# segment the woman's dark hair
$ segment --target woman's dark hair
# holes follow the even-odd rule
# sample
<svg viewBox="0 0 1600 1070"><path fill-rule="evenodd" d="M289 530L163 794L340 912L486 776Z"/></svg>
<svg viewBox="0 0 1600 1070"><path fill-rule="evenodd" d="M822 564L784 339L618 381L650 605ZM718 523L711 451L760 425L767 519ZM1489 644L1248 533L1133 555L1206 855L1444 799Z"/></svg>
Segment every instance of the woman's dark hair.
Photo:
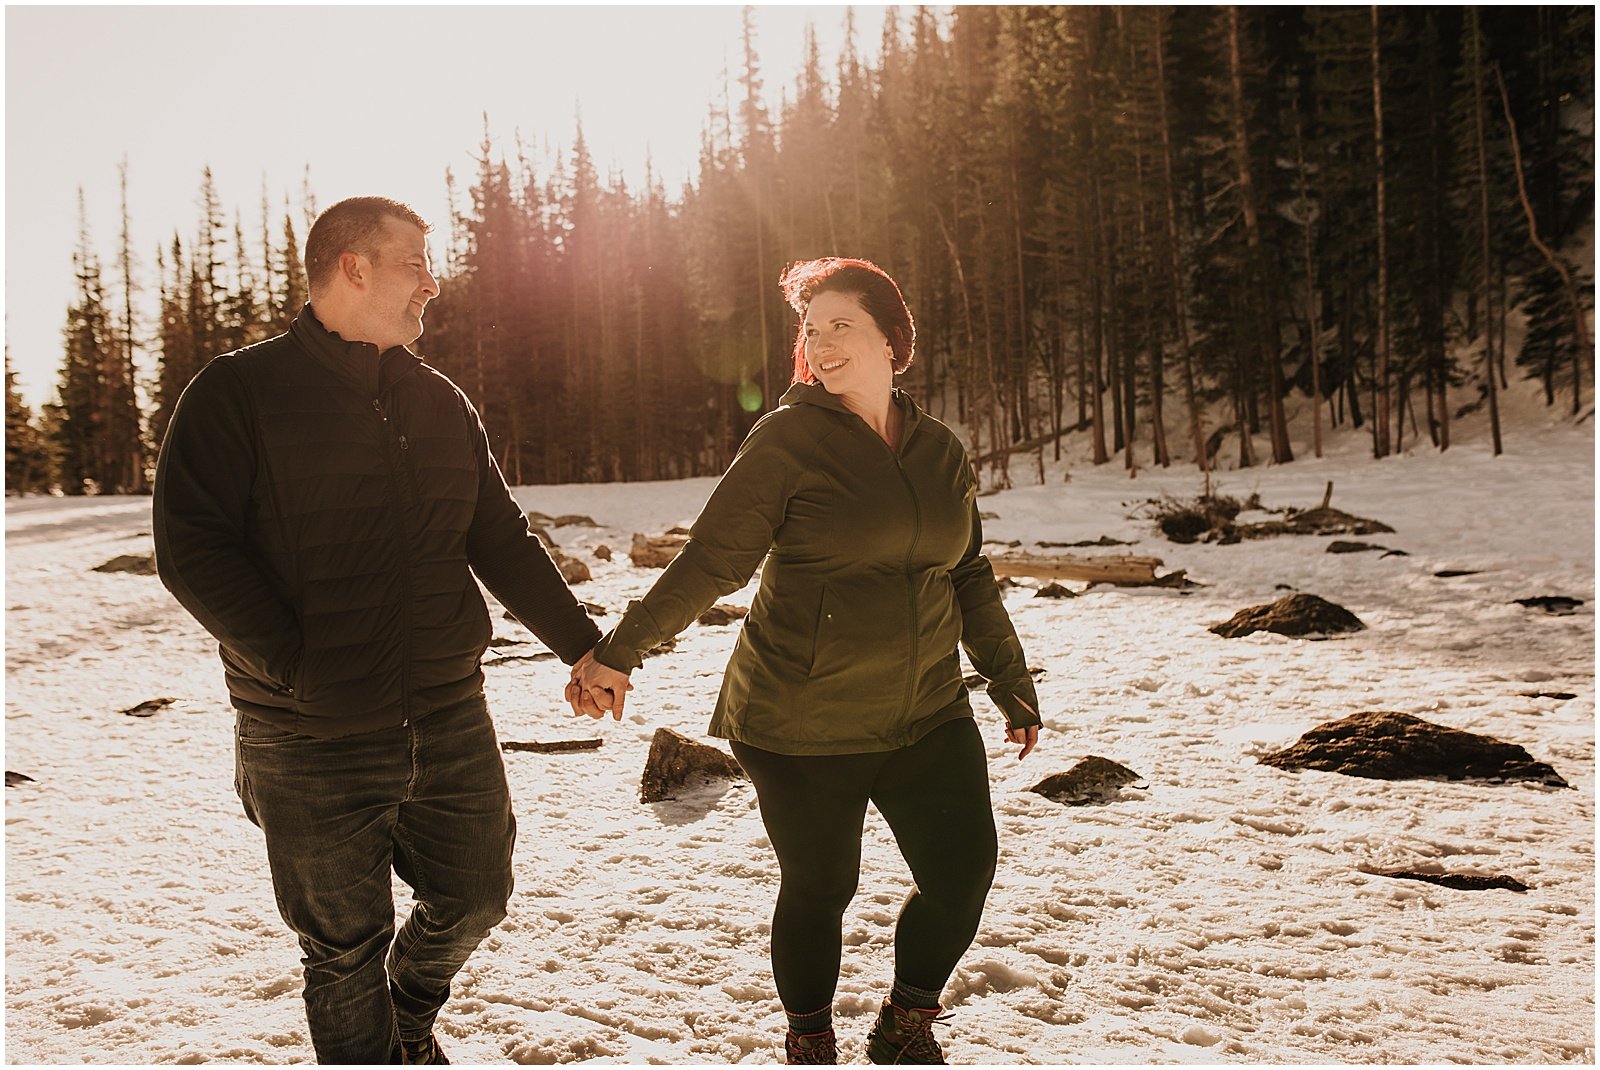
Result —
<svg viewBox="0 0 1600 1070"><path fill-rule="evenodd" d="M894 280L880 268L866 260L829 257L791 264L779 279L780 285L790 306L803 318L810 301L817 293L838 292L854 296L889 341L893 355L892 367L895 373L903 372L914 360L915 332L914 321ZM793 352L794 367L793 382L816 382L805 356L805 334L803 324L798 330Z"/></svg>

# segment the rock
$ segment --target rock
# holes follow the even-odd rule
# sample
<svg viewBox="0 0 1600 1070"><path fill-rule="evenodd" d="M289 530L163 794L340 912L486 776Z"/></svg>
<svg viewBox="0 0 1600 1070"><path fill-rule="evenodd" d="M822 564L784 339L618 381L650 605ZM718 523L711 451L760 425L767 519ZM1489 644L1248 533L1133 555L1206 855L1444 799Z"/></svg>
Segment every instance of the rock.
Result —
<svg viewBox="0 0 1600 1070"><path fill-rule="evenodd" d="M653 538L634 532L629 553L630 562L637 567L665 568L677 554L688 540L687 532L678 533L679 528L665 535Z"/></svg>
<svg viewBox="0 0 1600 1070"><path fill-rule="evenodd" d="M1387 548L1374 544L1356 541L1336 541L1328 545L1325 552L1335 554L1342 554L1372 551L1387 551Z"/></svg>
<svg viewBox="0 0 1600 1070"><path fill-rule="evenodd" d="M1407 551L1395 549L1389 549L1379 556L1386 558L1392 556L1410 556Z"/></svg>
<svg viewBox="0 0 1600 1070"><path fill-rule="evenodd" d="M582 603L587 613L591 616L604 616L608 614L608 610L603 606L598 604L587 602Z"/></svg>
<svg viewBox="0 0 1600 1070"><path fill-rule="evenodd" d="M598 544L593 551L593 556L598 560L609 562L613 559L613 553L607 544Z"/></svg>
<svg viewBox="0 0 1600 1070"><path fill-rule="evenodd" d="M644 652L643 657L647 658L664 655L672 652L676 649L677 640L676 636L664 640L655 646Z"/></svg>
<svg viewBox="0 0 1600 1070"><path fill-rule="evenodd" d="M1438 578L1452 578L1470 576L1480 574L1480 570L1447 569L1434 572L1434 576Z"/></svg>
<svg viewBox="0 0 1600 1070"><path fill-rule="evenodd" d="M557 544L544 526L530 523L529 528L531 532L535 535L548 550L552 550L556 548Z"/></svg>
<svg viewBox="0 0 1600 1070"><path fill-rule="evenodd" d="M1226 638L1239 638L1261 630L1291 636L1334 634L1364 630L1366 626L1350 612L1315 595L1295 593L1270 604L1244 609L1225 622L1213 626L1208 630Z"/></svg>
<svg viewBox="0 0 1600 1070"><path fill-rule="evenodd" d="M117 556L93 569L93 571L104 573L126 573L140 575L154 575L157 571L153 554L127 554Z"/></svg>
<svg viewBox="0 0 1600 1070"><path fill-rule="evenodd" d="M1514 599L1515 603L1526 607L1539 609L1554 615L1572 615L1578 607L1584 604L1584 600L1565 596L1537 596L1528 598Z"/></svg>
<svg viewBox="0 0 1600 1070"><path fill-rule="evenodd" d="M998 514L988 511L980 511L980 520L985 521L999 520L1001 518Z"/></svg>
<svg viewBox="0 0 1600 1070"><path fill-rule="evenodd" d="M526 645L527 640L499 636L495 636L490 639L488 643L488 648L500 648L514 646Z"/></svg>
<svg viewBox="0 0 1600 1070"><path fill-rule="evenodd" d="M552 556L563 578L568 585L590 581L593 578L587 565L579 559L556 553Z"/></svg>
<svg viewBox="0 0 1600 1070"><path fill-rule="evenodd" d="M1422 881L1453 889L1470 891L1496 889L1503 889L1521 893L1529 890L1529 886L1513 878L1502 875L1487 876L1449 873L1434 874L1411 871L1375 871L1370 871L1373 875L1396 879Z"/></svg>
<svg viewBox="0 0 1600 1070"><path fill-rule="evenodd" d="M730 604L715 604L697 618L699 624L706 626L724 626L744 618L748 613L748 608Z"/></svg>
<svg viewBox="0 0 1600 1070"><path fill-rule="evenodd" d="M560 516L554 519L553 526L558 527L575 526L579 525L591 527L600 526L590 517L583 515L570 514Z"/></svg>
<svg viewBox="0 0 1600 1070"><path fill-rule="evenodd" d="M525 515L531 524L537 524L547 526L553 525L553 518L547 514L537 511L525 511Z"/></svg>
<svg viewBox="0 0 1600 1070"><path fill-rule="evenodd" d="M1035 545L1042 548L1074 548L1129 546L1137 544L1137 540L1129 541L1118 540L1107 536L1102 536L1094 540L1083 540L1071 542L1036 541Z"/></svg>
<svg viewBox="0 0 1600 1070"><path fill-rule="evenodd" d="M674 793L693 782L721 778L744 778L744 772L734 759L717 748L697 742L670 729L660 728L655 732L641 780L639 800L643 803L657 802L674 797Z"/></svg>
<svg viewBox="0 0 1600 1070"><path fill-rule="evenodd" d="M34 783L35 779L22 773L9 770L5 770L5 778L6 786L8 787L23 783Z"/></svg>
<svg viewBox="0 0 1600 1070"><path fill-rule="evenodd" d="M1482 735L1438 725L1404 713L1385 711L1366 711L1317 726L1304 734L1294 745L1262 757L1259 764L1286 769L1311 769L1381 780L1438 778L1536 781L1559 787L1571 786L1548 765L1534 761L1524 748Z"/></svg>
<svg viewBox="0 0 1600 1070"><path fill-rule="evenodd" d="M1519 693L1522 697L1537 698L1545 698L1563 701L1570 700L1578 696L1574 693L1559 691L1524 691Z"/></svg>
<svg viewBox="0 0 1600 1070"><path fill-rule="evenodd" d="M1106 758L1090 755L1081 760L1068 770L1048 777L1028 789L1054 801L1069 805L1082 805L1094 802L1112 801L1118 797L1123 787L1140 783L1145 778L1132 770Z"/></svg>
<svg viewBox="0 0 1600 1070"><path fill-rule="evenodd" d="M675 536L679 535L688 536L692 533L689 528L681 526L675 526L667 530L665 534L669 536Z"/></svg>
<svg viewBox="0 0 1600 1070"><path fill-rule="evenodd" d="M158 697L141 702L131 707L118 711L125 715L137 717L149 717L175 703L177 699L170 697Z"/></svg>
<svg viewBox="0 0 1600 1070"><path fill-rule="evenodd" d="M1036 590L1035 597L1061 599L1078 597L1075 593L1058 582L1052 582Z"/></svg>

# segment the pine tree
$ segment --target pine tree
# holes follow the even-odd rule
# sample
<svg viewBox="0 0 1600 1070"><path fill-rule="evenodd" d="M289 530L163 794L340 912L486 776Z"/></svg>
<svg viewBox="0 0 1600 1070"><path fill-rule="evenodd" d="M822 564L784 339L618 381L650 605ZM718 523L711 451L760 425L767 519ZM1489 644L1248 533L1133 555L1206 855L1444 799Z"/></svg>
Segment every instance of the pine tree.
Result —
<svg viewBox="0 0 1600 1070"><path fill-rule="evenodd" d="M47 491L51 483L49 449L31 408L22 397L10 360L8 347L5 354L6 411L5 439L6 447L5 489L7 493L26 494Z"/></svg>

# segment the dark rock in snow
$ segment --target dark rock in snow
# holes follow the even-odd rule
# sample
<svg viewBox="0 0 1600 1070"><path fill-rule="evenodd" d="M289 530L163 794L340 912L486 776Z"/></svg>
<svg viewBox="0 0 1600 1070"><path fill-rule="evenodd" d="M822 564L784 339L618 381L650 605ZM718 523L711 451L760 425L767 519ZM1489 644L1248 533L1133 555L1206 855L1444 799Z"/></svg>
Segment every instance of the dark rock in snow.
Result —
<svg viewBox="0 0 1600 1070"><path fill-rule="evenodd" d="M633 533L629 555L630 561L635 567L665 568L676 556L688 540L688 531L681 529L674 529L662 536L649 537L641 533Z"/></svg>
<svg viewBox="0 0 1600 1070"><path fill-rule="evenodd" d="M980 520L984 521L999 520L1000 518L998 514L987 511L980 511Z"/></svg>
<svg viewBox="0 0 1600 1070"><path fill-rule="evenodd" d="M513 646L526 645L528 640L497 636L490 638L488 645L489 648L499 648Z"/></svg>
<svg viewBox="0 0 1600 1070"><path fill-rule="evenodd" d="M582 515L564 515L554 519L553 526L560 527L579 525L593 527L599 526L592 518Z"/></svg>
<svg viewBox="0 0 1600 1070"><path fill-rule="evenodd" d="M700 743L667 728L660 728L655 732L641 780L640 802L649 803L672 798L675 792L695 781L723 778L745 778L744 772L734 759L718 748Z"/></svg>
<svg viewBox="0 0 1600 1070"><path fill-rule="evenodd" d="M730 604L715 604L697 618L699 624L706 626L724 626L744 618L748 613L748 608Z"/></svg>
<svg viewBox="0 0 1600 1070"><path fill-rule="evenodd" d="M1058 582L1052 582L1036 590L1035 597L1039 597L1061 599L1078 597L1075 593Z"/></svg>
<svg viewBox="0 0 1600 1070"><path fill-rule="evenodd" d="M667 530L665 534L671 536L689 536L691 533L690 529L682 526L675 526Z"/></svg>
<svg viewBox="0 0 1600 1070"><path fill-rule="evenodd" d="M603 606L598 604L586 602L581 602L589 616L604 616L608 614L608 610Z"/></svg>
<svg viewBox="0 0 1600 1070"><path fill-rule="evenodd" d="M1480 574L1480 570L1447 569L1436 571L1433 575L1438 578L1453 578L1469 576Z"/></svg>
<svg viewBox="0 0 1600 1070"><path fill-rule="evenodd" d="M537 511L528 510L524 514L531 524L537 524L547 526L553 525L553 518L547 514Z"/></svg>
<svg viewBox="0 0 1600 1070"><path fill-rule="evenodd" d="M1365 625L1346 609L1311 594L1297 593L1285 597L1272 604L1252 607L1242 610L1227 621L1213 626L1209 630L1226 638L1239 638L1262 630L1290 636L1333 634L1365 630Z"/></svg>
<svg viewBox="0 0 1600 1070"><path fill-rule="evenodd" d="M1083 805L1095 802L1111 801L1119 797L1122 787L1141 783L1144 778L1132 770L1106 758L1090 755L1081 760L1068 770L1046 778L1028 790L1055 801L1069 805Z"/></svg>
<svg viewBox="0 0 1600 1070"><path fill-rule="evenodd" d="M593 578L587 565L579 559L556 552L551 555L564 580L570 585L589 581Z"/></svg>
<svg viewBox="0 0 1600 1070"><path fill-rule="evenodd" d="M530 530L541 542L545 546L547 550L554 550L558 545L544 526L530 523Z"/></svg>
<svg viewBox="0 0 1600 1070"><path fill-rule="evenodd" d="M1538 596L1512 600L1517 604L1530 608L1536 608L1554 615L1572 615L1578 607L1584 604L1584 600L1565 596Z"/></svg>
<svg viewBox="0 0 1600 1070"><path fill-rule="evenodd" d="M1392 556L1410 556L1407 551L1396 549L1388 549L1380 556L1386 558Z"/></svg>
<svg viewBox="0 0 1600 1070"><path fill-rule="evenodd" d="M5 770L5 777L6 787L8 787L23 783L35 783L33 778L22 773L9 770Z"/></svg>
<svg viewBox="0 0 1600 1070"><path fill-rule="evenodd" d="M1522 697L1539 698L1545 698L1563 701L1570 700L1578 696L1574 693L1559 691L1525 691L1519 693Z"/></svg>
<svg viewBox="0 0 1600 1070"><path fill-rule="evenodd" d="M1313 769L1372 779L1389 780L1434 778L1538 781L1555 787L1571 786L1547 764L1534 761L1524 748L1482 735L1438 725L1404 713L1388 711L1366 711L1317 726L1304 734L1294 745L1262 757L1259 764L1286 769Z"/></svg>
<svg viewBox="0 0 1600 1070"><path fill-rule="evenodd" d="M1529 890L1529 886L1513 878L1502 875L1486 876L1442 873L1436 874L1408 871L1368 871L1377 876L1426 882L1452 889L1469 891L1503 889L1521 893Z"/></svg>
<svg viewBox="0 0 1600 1070"><path fill-rule="evenodd" d="M676 636L664 640L644 653L643 657L648 658L662 655L673 652L676 648L677 640Z"/></svg>
<svg viewBox="0 0 1600 1070"><path fill-rule="evenodd" d="M1325 552L1335 554L1342 554L1373 551L1386 551L1386 548L1376 544L1356 541L1342 541L1336 540L1328 545Z"/></svg>
<svg viewBox="0 0 1600 1070"><path fill-rule="evenodd" d="M131 707L118 711L125 715L137 717L148 717L170 706L178 700L171 697L159 697L143 701Z"/></svg>
<svg viewBox="0 0 1600 1070"><path fill-rule="evenodd" d="M117 556L93 569L93 571L104 573L126 573L140 575L155 575L157 570L153 554L127 554Z"/></svg>
<svg viewBox="0 0 1600 1070"><path fill-rule="evenodd" d="M1037 541L1035 545L1042 548L1072 548L1129 546L1135 545L1138 540L1128 541L1115 539L1108 536L1102 536L1097 539L1068 542Z"/></svg>
<svg viewBox="0 0 1600 1070"><path fill-rule="evenodd" d="M613 553L607 544L601 544L596 546L593 552L593 556L598 560L609 562L613 559Z"/></svg>

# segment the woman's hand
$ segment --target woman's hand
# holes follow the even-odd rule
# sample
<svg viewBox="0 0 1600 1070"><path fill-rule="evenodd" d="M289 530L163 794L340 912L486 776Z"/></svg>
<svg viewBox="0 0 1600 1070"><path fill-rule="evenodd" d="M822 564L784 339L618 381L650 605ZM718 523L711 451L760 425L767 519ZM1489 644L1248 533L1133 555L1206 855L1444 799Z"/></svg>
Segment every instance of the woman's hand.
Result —
<svg viewBox="0 0 1600 1070"><path fill-rule="evenodd" d="M616 721L621 720L625 703L625 693L632 688L629 676L596 661L591 650L573 666L571 677L565 691L565 696L575 715L585 715L601 720L609 709Z"/></svg>
<svg viewBox="0 0 1600 1070"><path fill-rule="evenodd" d="M1007 728L1006 733L1006 739L1013 743L1022 745L1022 749L1017 756L1018 760L1025 758L1035 746L1038 740L1039 726L1034 725L1020 728Z"/></svg>
<svg viewBox="0 0 1600 1070"><path fill-rule="evenodd" d="M1022 727L1008 727L1005 734L1008 741L1022 746L1022 750L1017 756L1018 760L1025 758L1034 748L1037 743L1040 729L1039 724ZM1017 703L1037 717L1037 712L1023 699L1016 697Z"/></svg>

